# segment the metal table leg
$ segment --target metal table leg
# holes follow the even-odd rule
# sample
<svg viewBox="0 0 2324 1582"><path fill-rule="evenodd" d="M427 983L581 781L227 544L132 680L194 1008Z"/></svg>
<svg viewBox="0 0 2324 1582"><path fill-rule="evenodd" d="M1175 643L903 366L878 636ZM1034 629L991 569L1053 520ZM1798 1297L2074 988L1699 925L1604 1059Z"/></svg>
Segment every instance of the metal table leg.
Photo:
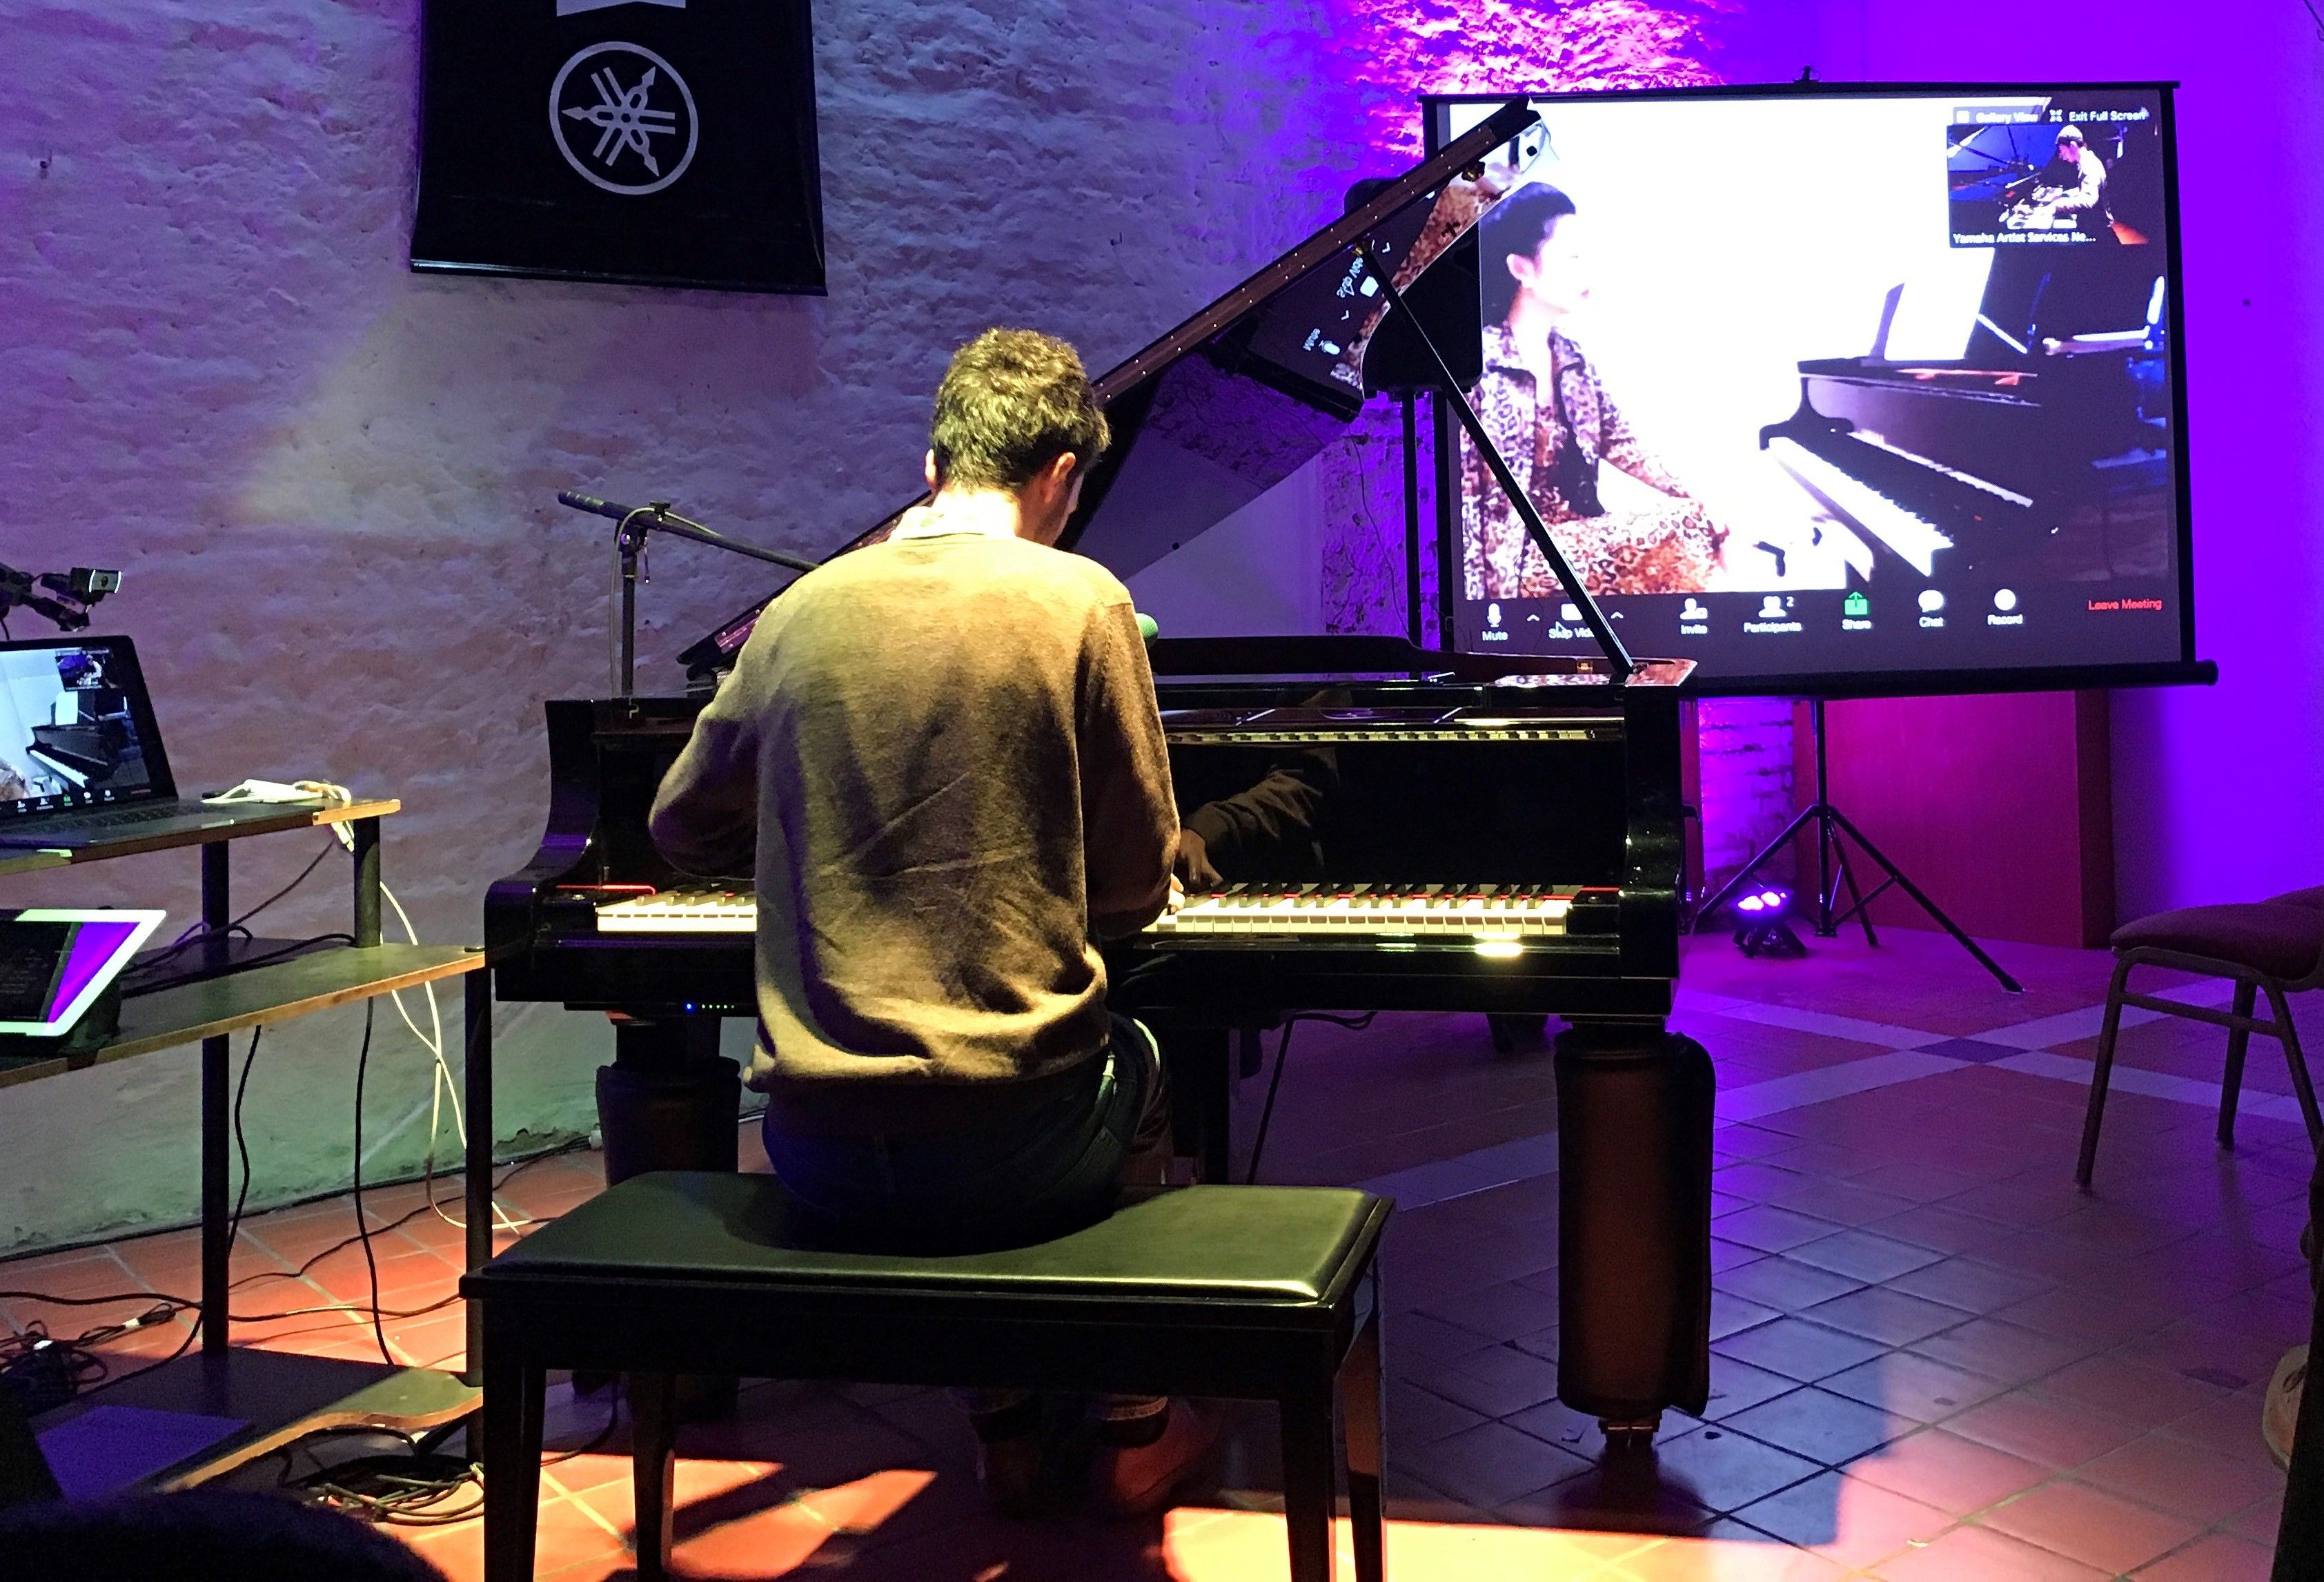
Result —
<svg viewBox="0 0 2324 1582"><path fill-rule="evenodd" d="M373 818L353 820L353 934L357 947L373 947L382 943L380 819Z"/></svg>
<svg viewBox="0 0 2324 1582"><path fill-rule="evenodd" d="M463 978L465 1002L464 1095L466 1131L465 1174L466 1267L473 1272L493 1257L493 1161L494 1127L493 1104L492 1040L493 988L490 969L480 965ZM466 1303L466 1383L481 1383L484 1322L481 1304Z"/></svg>
<svg viewBox="0 0 2324 1582"><path fill-rule="evenodd" d="M228 1346L228 1290L231 1244L229 1161L231 1153L230 1095L230 1039L220 1035L201 1041L200 1198L201 1212L201 1325L203 1355L223 1356ZM201 919L206 934L220 938L230 921L228 846L222 840L201 846Z"/></svg>

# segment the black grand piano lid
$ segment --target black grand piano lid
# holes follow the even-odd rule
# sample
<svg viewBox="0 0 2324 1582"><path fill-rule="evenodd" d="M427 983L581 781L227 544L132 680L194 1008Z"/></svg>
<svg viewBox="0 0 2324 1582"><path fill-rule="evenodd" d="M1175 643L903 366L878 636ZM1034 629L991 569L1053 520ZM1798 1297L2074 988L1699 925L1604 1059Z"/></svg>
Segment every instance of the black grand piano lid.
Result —
<svg viewBox="0 0 2324 1582"><path fill-rule="evenodd" d="M1318 480L1309 466L1361 409L1364 352L1388 306L1354 250L1367 236L1392 260L1396 287L1405 289L1522 180L1545 144L1538 117L1522 98L1508 105L1093 382L1113 430L1113 442L1085 484L1081 506L1061 542L1111 569L1169 638L1315 637L1325 634ZM679 656L695 676L730 666L769 599L761 599ZM846 545L841 554L885 539L908 505Z"/></svg>

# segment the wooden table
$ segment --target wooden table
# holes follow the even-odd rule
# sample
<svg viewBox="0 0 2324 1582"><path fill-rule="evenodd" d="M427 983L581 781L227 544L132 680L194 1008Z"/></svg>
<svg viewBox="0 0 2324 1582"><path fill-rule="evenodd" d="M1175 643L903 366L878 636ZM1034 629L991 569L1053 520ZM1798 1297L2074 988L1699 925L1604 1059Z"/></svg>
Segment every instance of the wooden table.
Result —
<svg viewBox="0 0 2324 1582"><path fill-rule="evenodd" d="M201 1047L201 1349L44 1415L35 1427L51 1429L97 1406L128 1406L242 1420L247 1427L189 1459L143 1480L148 1486L181 1487L204 1481L318 1428L377 1425L415 1431L458 1419L474 1409L477 1390L453 1374L229 1347L228 1263L232 1242L230 1040L235 1033L456 977L466 987L465 1090L467 1107L467 1262L472 1268L491 1257L491 994L482 950L464 947L390 945L381 942L379 819L400 810L400 801L381 799L333 809L301 807L220 828L124 838L71 850L40 850L0 855L0 877L197 845L202 853L202 923L220 934L232 921L227 855L231 842L256 835L352 824L352 945L324 949L124 999L118 1032L100 1047L69 1057L0 1057L0 1088L199 1041ZM471 1315L471 1378L478 1350Z"/></svg>
<svg viewBox="0 0 2324 1582"><path fill-rule="evenodd" d="M481 969L482 953L473 948L381 944L367 948L337 948L125 1000L119 1032L113 1041L94 1050L70 1057L0 1057L0 1088L267 1025L403 989L414 988Z"/></svg>
<svg viewBox="0 0 2324 1582"><path fill-rule="evenodd" d="M328 808L288 804L278 812L261 816L246 806L232 828L177 831L158 835L126 835L75 848L0 848L0 877L198 845L205 847L205 882L211 848L216 847L223 873L225 842L252 836L354 822L360 856L367 830L371 847L375 851L379 819L401 810L400 799L372 799ZM374 857L371 873L375 915L377 868Z"/></svg>

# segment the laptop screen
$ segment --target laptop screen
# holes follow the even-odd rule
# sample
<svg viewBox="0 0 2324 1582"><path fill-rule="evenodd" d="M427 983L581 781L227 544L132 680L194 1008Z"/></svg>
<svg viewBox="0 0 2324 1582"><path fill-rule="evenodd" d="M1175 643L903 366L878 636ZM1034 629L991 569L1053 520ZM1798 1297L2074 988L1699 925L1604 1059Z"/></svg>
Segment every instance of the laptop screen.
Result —
<svg viewBox="0 0 2324 1582"><path fill-rule="evenodd" d="M134 654L123 638L16 643L0 647L0 817L142 800L171 792Z"/></svg>

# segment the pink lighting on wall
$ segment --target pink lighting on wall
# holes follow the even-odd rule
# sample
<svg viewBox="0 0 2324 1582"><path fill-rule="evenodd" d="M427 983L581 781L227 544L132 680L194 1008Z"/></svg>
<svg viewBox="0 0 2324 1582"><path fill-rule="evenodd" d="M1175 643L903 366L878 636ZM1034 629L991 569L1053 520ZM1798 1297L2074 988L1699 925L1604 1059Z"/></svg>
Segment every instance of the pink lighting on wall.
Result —
<svg viewBox="0 0 2324 1582"><path fill-rule="evenodd" d="M1656 5L1625 0L1560 6L1523 0L1334 0L1333 24L1317 42L1328 77L1355 93L1362 144L1378 156L1417 157L1421 138L1412 100L1416 93L1561 90L1709 84L1720 80L1705 61L1712 48L1708 28L1721 14L1739 14L1741 5Z"/></svg>

